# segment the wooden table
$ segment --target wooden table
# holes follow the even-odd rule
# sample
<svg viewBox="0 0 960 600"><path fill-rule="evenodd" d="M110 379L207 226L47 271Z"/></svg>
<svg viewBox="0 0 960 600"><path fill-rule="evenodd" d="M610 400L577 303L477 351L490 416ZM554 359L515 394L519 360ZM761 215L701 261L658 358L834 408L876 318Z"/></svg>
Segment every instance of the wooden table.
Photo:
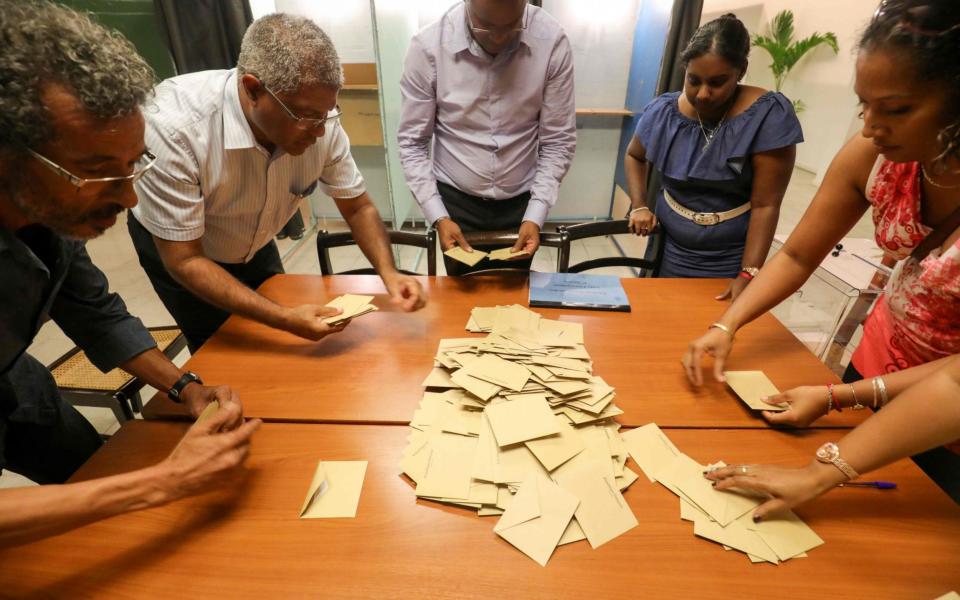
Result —
<svg viewBox="0 0 960 600"><path fill-rule="evenodd" d="M470 337L464 329L472 307L528 302L527 278L472 276L423 278L431 303L418 313L402 313L390 305L379 278L372 276L327 276L281 275L268 280L260 290L265 296L286 305L325 301L343 293L380 294L375 301L381 310L354 320L343 332L314 343L243 318L232 317L186 364L209 383L230 384L239 391L246 415L271 421L336 423L407 424L423 394L421 383L430 370L441 338ZM688 385L679 361L689 343L717 318L726 304L712 299L723 290L724 281L712 280L623 279L633 309L631 313L536 308L544 317L583 323L586 347L594 361L594 371L617 389L616 403L626 412L617 420L632 427L656 421L661 427L767 427L766 421L746 408L726 386L711 379L699 390ZM783 391L797 385L836 382L836 377L771 315L765 315L740 332L728 367L732 370L763 370ZM146 418L182 418L184 409L159 394L143 410ZM817 421L820 427L851 427L866 415L845 411Z"/></svg>
<svg viewBox="0 0 960 600"><path fill-rule="evenodd" d="M693 536L691 523L680 522L678 498L642 477L624 494L641 524L595 551L586 542L559 548L544 569L494 534L495 518L481 518L469 511L418 500L397 466L408 430L400 426L265 424L256 435L249 463L252 474L232 499L211 495L103 521L41 542L0 552L0 595L5 597L188 598L324 597L329 598L902 598L933 598L960 586L960 509L908 460L877 471L875 477L899 483L898 491L838 489L797 511L827 544L783 565L751 565L745 556ZM837 432L813 431L801 436L770 430L666 430L678 447L702 463L723 459L729 462L763 461L802 465L822 442L837 438ZM128 423L74 476L77 481L149 465L167 455L185 429L184 423L135 421ZM317 460L369 460L356 519L299 520L297 516Z"/></svg>

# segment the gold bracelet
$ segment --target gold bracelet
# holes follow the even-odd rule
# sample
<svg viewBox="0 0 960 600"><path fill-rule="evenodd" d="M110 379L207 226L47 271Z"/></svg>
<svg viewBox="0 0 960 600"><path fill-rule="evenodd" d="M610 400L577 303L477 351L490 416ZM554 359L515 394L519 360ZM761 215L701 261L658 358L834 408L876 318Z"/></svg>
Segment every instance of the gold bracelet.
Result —
<svg viewBox="0 0 960 600"><path fill-rule="evenodd" d="M873 396L873 400L872 404L873 410L877 409L878 396L878 392L877 377L871 379L872 390Z"/></svg>
<svg viewBox="0 0 960 600"><path fill-rule="evenodd" d="M867 407L860 403L857 397L853 384L848 384L851 389L852 394L854 402L853 410L861 410Z"/></svg>
<svg viewBox="0 0 960 600"><path fill-rule="evenodd" d="M719 322L714 322L707 328L710 329L715 328L725 332L732 338L734 337L734 333L725 325Z"/></svg>

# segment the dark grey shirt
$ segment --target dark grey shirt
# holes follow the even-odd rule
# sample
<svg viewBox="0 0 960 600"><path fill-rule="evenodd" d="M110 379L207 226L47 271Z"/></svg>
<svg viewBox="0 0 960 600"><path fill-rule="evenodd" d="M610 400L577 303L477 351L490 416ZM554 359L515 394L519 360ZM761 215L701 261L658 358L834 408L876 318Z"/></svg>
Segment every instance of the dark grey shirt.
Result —
<svg viewBox="0 0 960 600"><path fill-rule="evenodd" d="M83 242L66 239L41 226L35 225L13 232L0 227L0 422L3 418L30 423L47 423L56 417L56 390L49 372L25 352L41 327L50 318L84 351L95 366L106 372L156 345L139 319L129 314L123 301L117 294L110 293L106 277L91 261Z"/></svg>

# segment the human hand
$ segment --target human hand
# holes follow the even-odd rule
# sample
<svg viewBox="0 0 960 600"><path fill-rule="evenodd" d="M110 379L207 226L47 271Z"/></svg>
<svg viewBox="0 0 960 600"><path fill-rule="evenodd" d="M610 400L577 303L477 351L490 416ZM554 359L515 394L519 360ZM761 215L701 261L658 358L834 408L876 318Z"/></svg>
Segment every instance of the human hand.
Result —
<svg viewBox="0 0 960 600"><path fill-rule="evenodd" d="M161 487L165 492L162 501L170 501L224 487L238 480L244 473L243 465L249 453L251 437L261 424L259 419L250 420L230 431L223 431L229 423L242 419L239 403L227 401L211 418L193 425L166 459L157 465Z"/></svg>
<svg viewBox="0 0 960 600"><path fill-rule="evenodd" d="M715 300L721 301L726 300L735 301L740 294L746 287L750 280L744 277L738 276L731 280L723 293L715 297Z"/></svg>
<svg viewBox="0 0 960 600"><path fill-rule="evenodd" d="M755 522L761 521L771 514L795 507L820 495L836 486L844 480L843 474L833 466L814 461L805 468L791 468L769 465L731 465L706 472L704 476L711 481L717 490L736 488L761 493L767 496L767 500L755 509L752 517Z"/></svg>
<svg viewBox="0 0 960 600"><path fill-rule="evenodd" d="M706 333L689 344L688 349L681 361L685 370L688 379L693 385L698 386L702 385L703 381L701 366L701 361L704 353L714 357L714 378L720 382L726 381L723 375L725 361L732 349L733 341L732 335L716 327L711 327Z"/></svg>
<svg viewBox="0 0 960 600"><path fill-rule="evenodd" d="M427 295L420 282L414 277L398 273L385 279L385 284L391 297L391 302L398 306L405 312L412 312L421 309L426 305L427 299Z"/></svg>
<svg viewBox="0 0 960 600"><path fill-rule="evenodd" d="M324 319L341 314L342 310L315 304L305 304L288 309L287 313L281 328L289 332L309 340L317 341L331 334L342 331L350 321L345 321L331 325L324 322Z"/></svg>
<svg viewBox="0 0 960 600"><path fill-rule="evenodd" d="M236 405L236 410L231 409L227 412L232 417L223 424L223 430L227 431L235 429L243 423L242 410L238 395L235 390L226 385L218 386L208 386L192 383L183 388L181 395L184 404L192 416L196 418L202 413L211 402L217 401L221 408L231 405Z"/></svg>
<svg viewBox="0 0 960 600"><path fill-rule="evenodd" d="M511 249L513 253L523 252L525 256L517 256L509 260L524 260L534 255L540 246L540 226L531 221L524 221L520 226L517 241Z"/></svg>
<svg viewBox="0 0 960 600"><path fill-rule="evenodd" d="M658 222L656 215L650 209L642 210L630 211L628 228L633 234L646 236L653 232Z"/></svg>
<svg viewBox="0 0 960 600"><path fill-rule="evenodd" d="M786 404L790 407L785 411L761 411L764 417L770 424L801 428L807 427L815 420L827 414L827 395L823 386L800 386L779 394L764 399L765 402L772 405Z"/></svg>
<svg viewBox="0 0 960 600"><path fill-rule="evenodd" d="M441 248L444 252L456 245L468 252L474 251L464 237L460 227L451 218L442 218L436 222L436 227Z"/></svg>

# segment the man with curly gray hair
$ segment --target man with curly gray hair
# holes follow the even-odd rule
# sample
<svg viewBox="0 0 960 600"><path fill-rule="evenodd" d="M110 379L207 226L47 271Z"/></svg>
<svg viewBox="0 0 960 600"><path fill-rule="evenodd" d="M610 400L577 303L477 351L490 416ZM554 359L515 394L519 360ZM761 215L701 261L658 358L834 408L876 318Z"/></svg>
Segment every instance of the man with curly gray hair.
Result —
<svg viewBox="0 0 960 600"><path fill-rule="evenodd" d="M142 323L128 313L122 300L110 291L105 275L92 264L82 241L98 236L115 223L118 214L137 203L132 183L150 169L153 159L143 142L144 121L139 107L150 93L154 75L127 40L67 8L41 0L0 0L0 191L0 375L0 468L17 472L41 484L63 484L101 444L97 431L72 407L60 398L55 380L45 366L26 352L43 323L52 318L103 372L120 367L159 389L173 389L196 416L212 401L220 401L220 411L206 423L192 427L167 460L146 469L80 483L0 490L0 546L24 543L116 514L163 503L224 485L241 467L256 421L243 426L240 405L230 388L203 386L193 374L184 374L160 352Z"/></svg>
<svg viewBox="0 0 960 600"><path fill-rule="evenodd" d="M158 155L158 164L136 184L140 203L127 223L142 264L160 298L185 334L192 351L198 349L231 314L237 314L315 341L343 328L326 324L323 319L337 313L320 302L291 307L278 305L254 291L267 279L284 271L274 237L298 209L301 201L317 188L332 197L365 255L380 275L394 302L408 312L424 306L425 294L418 281L397 271L383 223L352 157L348 136L339 123L338 95L344 80L338 55L329 37L310 19L280 13L267 15L254 22L244 34L237 69L199 72L175 77L157 86L156 100L145 109L147 145Z"/></svg>

